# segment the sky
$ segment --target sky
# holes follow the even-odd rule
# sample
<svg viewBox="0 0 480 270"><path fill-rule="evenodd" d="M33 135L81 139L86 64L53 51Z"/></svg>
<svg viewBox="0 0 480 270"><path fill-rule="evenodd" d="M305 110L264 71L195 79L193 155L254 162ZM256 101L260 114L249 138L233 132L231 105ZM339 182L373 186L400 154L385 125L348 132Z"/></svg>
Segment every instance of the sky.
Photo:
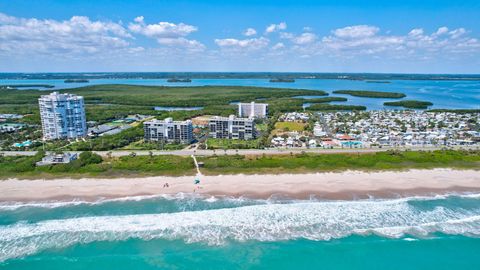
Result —
<svg viewBox="0 0 480 270"><path fill-rule="evenodd" d="M232 72L236 71L295 72L370 72L393 73L480 73L480 0L474 0L388 0L336 0L274 0L260 1L212 0L206 1L178 0L0 0L0 72L36 72L181 71Z"/></svg>

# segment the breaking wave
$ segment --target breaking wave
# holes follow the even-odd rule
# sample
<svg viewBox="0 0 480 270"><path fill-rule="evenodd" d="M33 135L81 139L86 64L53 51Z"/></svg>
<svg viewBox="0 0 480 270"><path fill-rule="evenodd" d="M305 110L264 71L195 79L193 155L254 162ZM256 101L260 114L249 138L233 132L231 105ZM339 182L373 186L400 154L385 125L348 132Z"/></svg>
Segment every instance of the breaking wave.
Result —
<svg viewBox="0 0 480 270"><path fill-rule="evenodd" d="M40 221L36 223L21 222L0 227L0 261L21 257L51 248L62 248L76 244L82 244L98 241L121 241L133 238L148 240L153 239L181 239L187 243L201 242L211 245L221 245L231 241L273 241L297 239L324 240L347 237L351 235L377 235L390 238L413 237L425 237L433 233L458 234L473 237L480 237L480 196L473 194L466 197L456 197L456 200L468 200L470 207L449 206L445 201L449 196L419 197L385 200L339 201L296 202L283 204L277 203L261 204L229 208L169 213L110 216L94 216ZM211 198L203 198L212 201L217 201ZM438 201L443 203L431 203Z"/></svg>
<svg viewBox="0 0 480 270"><path fill-rule="evenodd" d="M262 199L254 200L246 197L206 196L200 194L188 193L179 193L174 195L168 194L133 196L114 198L99 198L95 200L86 200L76 199L65 201L60 200L44 201L22 202L0 202L0 211L14 211L23 208L46 208L51 209L83 205L88 206L97 206L109 203L132 202L142 202L155 200L176 201L194 200L209 203L213 203L221 201L224 202L228 201L228 202L240 204L244 202L250 203L259 202L267 202L272 201L275 199L261 200Z"/></svg>
<svg viewBox="0 0 480 270"><path fill-rule="evenodd" d="M236 203L240 205L244 203L250 204L255 203L259 204L268 203L284 203L322 201L322 199L317 199L313 196L308 200L289 199L284 197L279 197L273 196L267 199L254 199L246 197L214 196L209 196L200 194L188 193L178 193L176 194L168 194L148 195L130 196L115 198L99 198L95 200L83 200L79 199L67 200L36 201L28 202L12 201L8 202L0 202L0 211L14 211L23 208L47 208L52 209L64 207L83 205L88 206L119 202L139 202L149 200L165 200L170 201L193 200L210 203L221 202L225 203L226 202ZM446 194L439 194L428 196L417 196L393 199L396 200L405 201L428 200L433 200L446 199L450 197L469 198L480 198L480 193L450 193ZM371 196L369 200L382 201L372 196Z"/></svg>

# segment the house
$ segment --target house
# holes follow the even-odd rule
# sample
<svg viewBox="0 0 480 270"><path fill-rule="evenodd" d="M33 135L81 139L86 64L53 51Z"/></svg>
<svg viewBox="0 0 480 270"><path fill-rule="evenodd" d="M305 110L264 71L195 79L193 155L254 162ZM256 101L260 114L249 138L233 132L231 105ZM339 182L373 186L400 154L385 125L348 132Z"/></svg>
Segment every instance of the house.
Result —
<svg viewBox="0 0 480 270"><path fill-rule="evenodd" d="M52 153L47 155L42 159L43 160L36 163L36 166L43 166L59 164L67 164L77 159L77 154L75 153L64 153L58 154Z"/></svg>

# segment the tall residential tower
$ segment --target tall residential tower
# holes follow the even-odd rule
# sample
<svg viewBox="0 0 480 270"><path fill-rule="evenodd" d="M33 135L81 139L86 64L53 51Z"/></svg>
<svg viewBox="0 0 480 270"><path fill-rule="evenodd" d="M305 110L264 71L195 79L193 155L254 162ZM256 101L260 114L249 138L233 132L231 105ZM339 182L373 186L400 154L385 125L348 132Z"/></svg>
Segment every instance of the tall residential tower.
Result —
<svg viewBox="0 0 480 270"><path fill-rule="evenodd" d="M42 95L39 99L40 114L41 118L43 137L45 140L64 139L72 139L86 136L87 132L85 110L83 97L70 94L61 94L57 92L54 92L48 95Z"/></svg>
<svg viewBox="0 0 480 270"><path fill-rule="evenodd" d="M258 103L252 102L250 103L239 103L238 106L238 115L239 117L258 118L263 118L267 117L268 113L268 104Z"/></svg>

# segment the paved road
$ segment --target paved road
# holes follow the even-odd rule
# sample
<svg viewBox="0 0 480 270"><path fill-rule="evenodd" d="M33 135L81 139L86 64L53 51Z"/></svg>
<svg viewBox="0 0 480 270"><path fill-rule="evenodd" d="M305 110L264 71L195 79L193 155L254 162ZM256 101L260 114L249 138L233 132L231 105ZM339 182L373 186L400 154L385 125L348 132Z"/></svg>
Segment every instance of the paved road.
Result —
<svg viewBox="0 0 480 270"><path fill-rule="evenodd" d="M291 148L258 149L225 150L197 150L189 149L169 151L165 151L155 150L151 151L155 155L168 155L189 156L193 155L200 156L225 155L259 155L266 154L266 155L297 154L304 152L309 153L325 154L344 153L366 153L381 152L395 149L400 151L409 150L419 151L420 150L438 150L445 149L442 147L427 147L405 148L383 147L385 148L366 148L352 149L348 148L340 149L321 149L317 148L311 149ZM129 155L133 152L137 155L149 155L150 151L140 150L127 151L123 150L116 150L114 151L95 151L98 155L106 156L110 155L114 157L125 156ZM7 156L14 156L18 155L31 156L36 154L36 151L0 151L0 154ZM448 149L461 149L480 150L480 145L476 146L450 147Z"/></svg>

